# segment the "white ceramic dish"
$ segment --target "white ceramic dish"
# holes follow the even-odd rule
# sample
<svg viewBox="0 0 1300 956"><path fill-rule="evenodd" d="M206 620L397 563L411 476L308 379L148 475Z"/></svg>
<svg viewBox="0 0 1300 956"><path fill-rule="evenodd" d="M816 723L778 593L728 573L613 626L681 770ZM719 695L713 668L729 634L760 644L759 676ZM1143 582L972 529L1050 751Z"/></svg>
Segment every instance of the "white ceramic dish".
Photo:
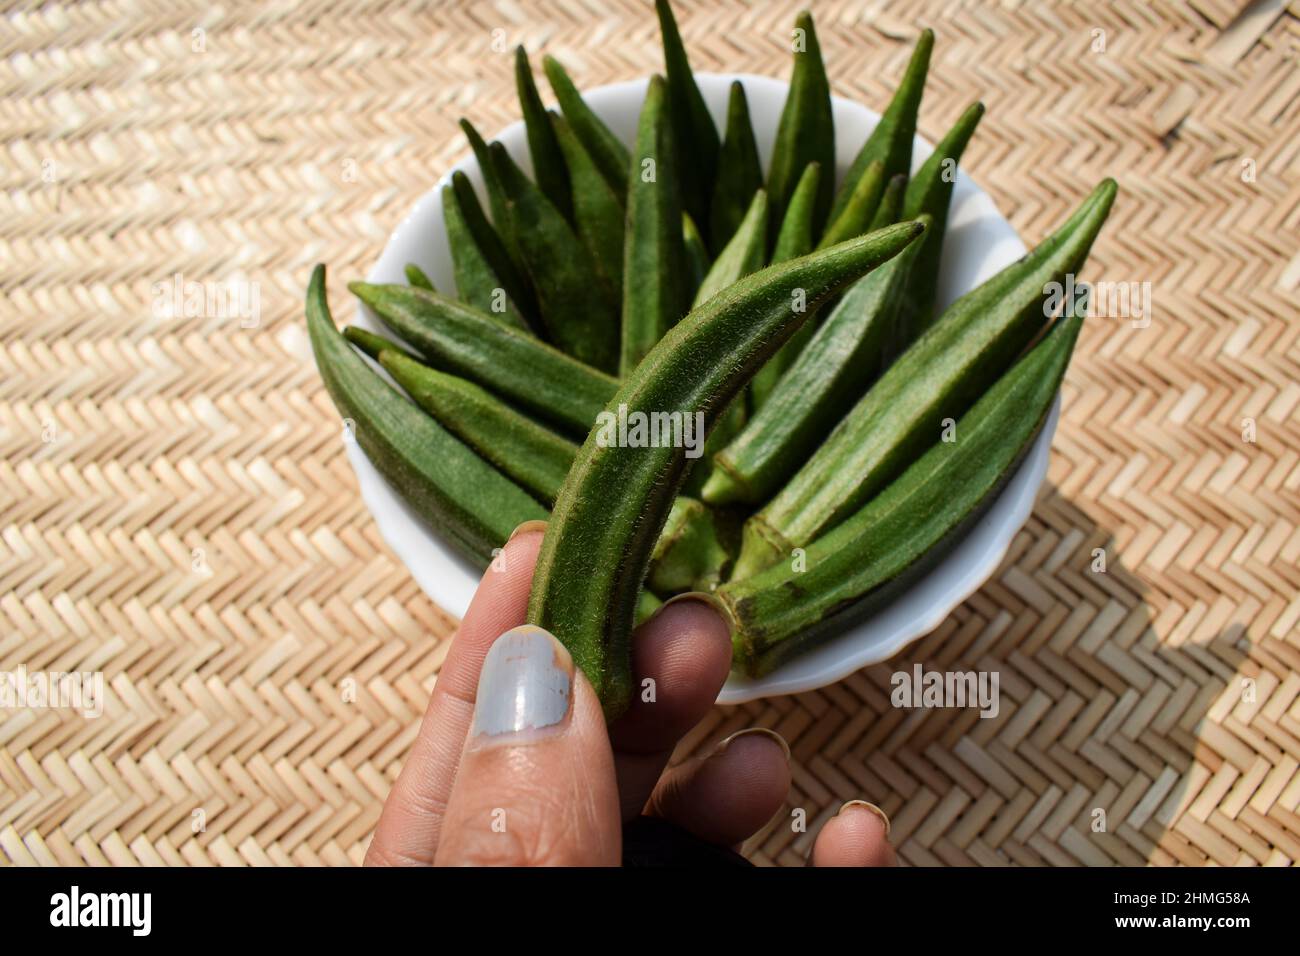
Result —
<svg viewBox="0 0 1300 956"><path fill-rule="evenodd" d="M993 575L1014 536L1028 518L1047 468L1050 446L1059 412L1059 398L1044 428L1019 471L971 533L931 573L870 620L792 660L764 679L750 680L732 674L718 700L730 705L763 697L800 692L831 684L864 666L890 658L909 643L938 627L950 612ZM364 499L382 535L428 595L449 613L464 615L480 574L456 555L410 511L354 442L346 446ZM990 198L960 170L951 203L938 301L942 307L1021 256L1025 248ZM395 231L368 278L372 282L404 282L404 266L411 261L421 266L442 291L455 288L443 224L440 189L452 172L422 198ZM735 79L743 80L765 169L788 84L769 78L749 75L727 76L701 74L697 78L702 93L720 129L724 120L729 84ZM630 145L647 81L643 79L586 91L585 99L619 137ZM878 113L838 97L834 101L838 174L842 175L878 121ZM496 135L523 169L532 173L521 121ZM914 170L930 155L933 147L918 136L913 151ZM456 167L469 175L482 194L482 182L472 155ZM383 327L361 306L356 322L380 332Z"/></svg>

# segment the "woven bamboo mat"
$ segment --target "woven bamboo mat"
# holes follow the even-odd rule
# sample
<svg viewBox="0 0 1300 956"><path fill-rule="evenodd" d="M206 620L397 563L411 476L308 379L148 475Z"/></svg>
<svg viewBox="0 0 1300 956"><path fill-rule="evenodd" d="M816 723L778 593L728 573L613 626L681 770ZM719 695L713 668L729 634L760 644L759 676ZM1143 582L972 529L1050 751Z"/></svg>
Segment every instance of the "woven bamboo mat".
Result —
<svg viewBox="0 0 1300 956"><path fill-rule="evenodd" d="M645 1L233 4L113 0L82 4L20 4L0 21L0 296L0 670L103 670L109 689L100 720L53 708L0 711L0 859L23 864L356 864L413 735L455 622L423 596L382 542L362 505L306 342L300 302L311 264L328 261L336 304L416 198L465 150L454 124L461 114L491 132L517 116L508 51L516 42L561 56L584 88L660 69L654 20ZM848 797L867 796L889 811L901 857L910 864L1285 864L1300 858L1300 365L1296 301L1300 280L1300 7L1267 0L1096 4L813 2L836 93L882 107L921 24L939 33L921 128L933 141L975 96L989 109L964 163L1029 243L1039 240L1103 174L1119 178L1122 194L1087 271L1090 278L1152 283L1151 324L1090 320L1069 373L1048 483L1000 572L941 627L898 659L815 693L715 711L684 744L684 753L748 724L772 725L791 741L797 766L790 806L806 811L810 833ZM678 3L695 67L786 76L791 3ZM890 675L920 662L926 669L998 671L1001 714L891 708ZM260 295L257 321L158 310L159 288L183 281L253 283ZM757 863L801 864L810 842L783 817L747 848Z"/></svg>

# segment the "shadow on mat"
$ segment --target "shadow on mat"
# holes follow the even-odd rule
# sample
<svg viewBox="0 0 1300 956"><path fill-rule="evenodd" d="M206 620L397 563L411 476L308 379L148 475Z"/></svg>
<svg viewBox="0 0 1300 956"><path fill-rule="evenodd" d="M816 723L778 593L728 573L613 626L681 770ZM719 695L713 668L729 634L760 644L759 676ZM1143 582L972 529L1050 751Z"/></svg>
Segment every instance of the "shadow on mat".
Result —
<svg viewBox="0 0 1300 956"><path fill-rule="evenodd" d="M1209 773L1193 759L1203 733L1225 734L1204 719L1212 709L1220 716L1240 704L1250 687L1237 673L1250 648L1244 625L1234 622L1207 642L1187 639L1176 608L1157 639L1152 618L1170 599L1148 602L1144 583L1126 567L1115 540L1048 482L998 573L949 617L943 626L888 662L865 669L830 689L793 698L825 722L838 717L840 725L805 734L793 744L797 767L793 806L822 806L808 833L784 840L772 829L756 845L783 862L795 861L842 799L861 795L882 805L893 821L892 837L903 861L917 865L1129 865L1215 862L1232 863L1240 852L1202 822L1207 812L1193 802ZM979 703L964 707L913 704L918 664L923 681L972 672L998 678L997 715L981 719ZM850 714L844 705L855 694L875 713ZM825 697L832 692L837 708L828 712Z"/></svg>

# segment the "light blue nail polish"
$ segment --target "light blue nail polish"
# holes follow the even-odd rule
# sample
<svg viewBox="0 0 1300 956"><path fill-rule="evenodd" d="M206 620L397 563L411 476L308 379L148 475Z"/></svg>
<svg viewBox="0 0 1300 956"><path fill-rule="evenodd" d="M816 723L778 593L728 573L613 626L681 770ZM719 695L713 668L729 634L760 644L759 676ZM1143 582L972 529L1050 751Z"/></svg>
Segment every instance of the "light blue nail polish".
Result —
<svg viewBox="0 0 1300 956"><path fill-rule="evenodd" d="M476 698L472 735L496 738L552 727L563 722L568 715L572 684L571 660L547 630L531 625L524 625L505 632L493 644L483 661Z"/></svg>

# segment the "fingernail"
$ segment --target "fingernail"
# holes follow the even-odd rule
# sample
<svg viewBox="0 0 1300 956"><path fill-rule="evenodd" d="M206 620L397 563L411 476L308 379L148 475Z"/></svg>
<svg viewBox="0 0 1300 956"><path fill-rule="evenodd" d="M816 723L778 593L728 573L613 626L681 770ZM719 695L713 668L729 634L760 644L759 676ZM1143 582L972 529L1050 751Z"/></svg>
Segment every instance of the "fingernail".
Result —
<svg viewBox="0 0 1300 956"><path fill-rule="evenodd" d="M697 591L690 591L671 597L655 610L652 616L656 617L663 613L668 607L684 602L696 602L706 604L722 617L729 631L734 631L734 619L730 610L722 600L715 595L707 592Z"/></svg>
<svg viewBox="0 0 1300 956"><path fill-rule="evenodd" d="M879 807L869 802L858 799L845 802L837 813L837 815L841 814L850 807L863 807L877 816L882 821L885 836L888 837L891 826L890 821L886 813Z"/></svg>
<svg viewBox="0 0 1300 956"><path fill-rule="evenodd" d="M544 533L547 527L547 521L540 519L531 519L520 524L512 531L507 540L509 541L522 534L535 531Z"/></svg>
<svg viewBox="0 0 1300 956"><path fill-rule="evenodd" d="M524 624L502 634L491 646L482 665L476 698L471 738L490 743L517 740L560 725L568 718L573 680L573 662L567 651L546 629Z"/></svg>
<svg viewBox="0 0 1300 956"><path fill-rule="evenodd" d="M745 736L756 735L767 736L779 744L783 751L787 762L791 759L791 750L785 739L778 733L768 728L760 727L754 727L739 731L727 737L718 744L714 751L714 755L723 753L737 739Z"/></svg>

